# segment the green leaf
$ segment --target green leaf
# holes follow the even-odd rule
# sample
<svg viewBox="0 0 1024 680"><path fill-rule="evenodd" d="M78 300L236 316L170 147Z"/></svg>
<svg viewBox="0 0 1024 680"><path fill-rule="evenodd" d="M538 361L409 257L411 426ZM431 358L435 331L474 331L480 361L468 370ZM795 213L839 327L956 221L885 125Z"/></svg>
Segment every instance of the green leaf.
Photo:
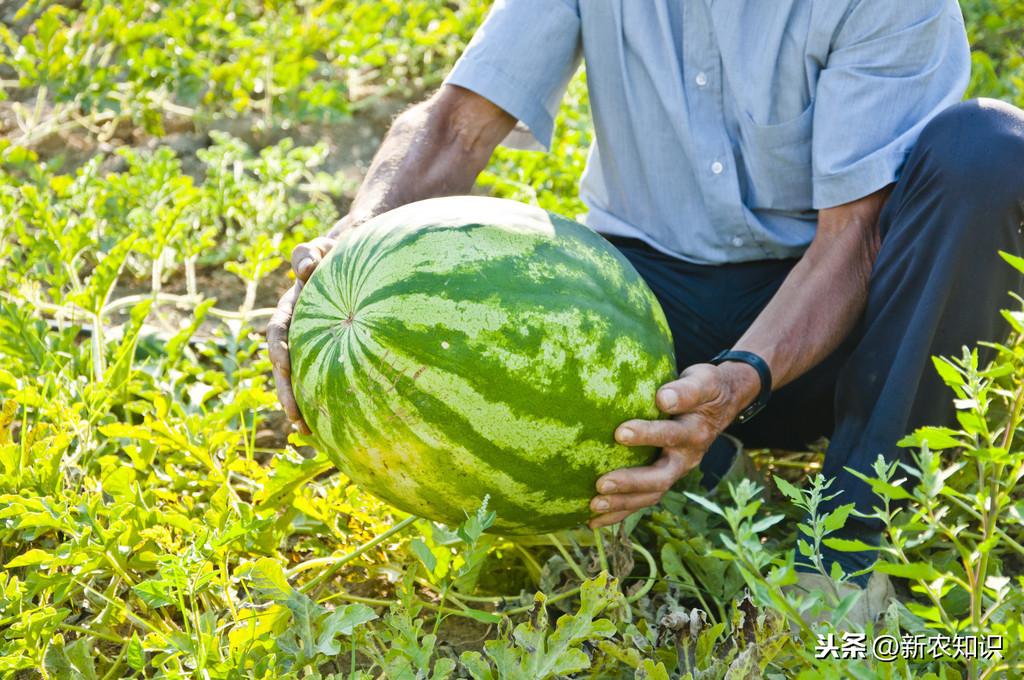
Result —
<svg viewBox="0 0 1024 680"><path fill-rule="evenodd" d="M922 444L927 444L930 449L937 450L962 447L964 444L958 437L960 432L944 427L922 427L915 431L914 436L916 440Z"/></svg>
<svg viewBox="0 0 1024 680"><path fill-rule="evenodd" d="M523 670L522 663L523 651L515 648L506 640L500 639L496 640L489 640L484 643L484 650L493 663L496 673L496 677L502 680L534 680Z"/></svg>
<svg viewBox="0 0 1024 680"><path fill-rule="evenodd" d="M437 559L429 547L419 538L415 538L410 543L410 547L412 551L421 561L429 574L433 575L437 565Z"/></svg>
<svg viewBox="0 0 1024 680"><path fill-rule="evenodd" d="M471 608L461 610L461 615L474 619L483 623L492 624L497 624L504 620L502 616L493 613Z"/></svg>
<svg viewBox="0 0 1024 680"><path fill-rule="evenodd" d="M1017 270L1022 273L1024 273L1024 258L1004 251L1000 251L999 255Z"/></svg>
<svg viewBox="0 0 1024 680"><path fill-rule="evenodd" d="M858 540L845 539L839 538L826 538L822 541L824 545L833 549L846 552L878 551L877 547Z"/></svg>
<svg viewBox="0 0 1024 680"><path fill-rule="evenodd" d="M879 562L874 567L875 570L889 575L913 580L928 581L932 581L941 576L941 573L935 569L932 565L921 562L916 562L905 564L898 564L886 562Z"/></svg>
<svg viewBox="0 0 1024 680"><path fill-rule="evenodd" d="M35 548L27 551L7 562L4 566L9 569L26 566L42 566L53 562L58 559L49 553L40 549Z"/></svg>
<svg viewBox="0 0 1024 680"><path fill-rule="evenodd" d="M251 581L252 585L266 597L272 601L279 603L286 603L295 591L289 583L280 563L273 559L264 557L252 562L241 565L236 569L236 575Z"/></svg>
<svg viewBox="0 0 1024 680"><path fill-rule="evenodd" d="M363 604L349 604L334 610L316 625L319 630L315 647L317 652L330 656L337 656L341 650L341 646L336 639L339 635L348 636L358 627L368 622L378 618L376 613L369 607Z"/></svg>
<svg viewBox="0 0 1024 680"><path fill-rule="evenodd" d="M285 603L292 615L290 627L276 639L277 645L282 651L295 657L299 663L304 663L314 658L318 650L317 629L317 622L324 612L322 607L305 595L296 591L289 597Z"/></svg>
<svg viewBox="0 0 1024 680"><path fill-rule="evenodd" d="M161 580L155 579L149 579L134 586L132 590L149 608L157 608L171 605L177 602L175 595L170 590L167 583Z"/></svg>
<svg viewBox="0 0 1024 680"><path fill-rule="evenodd" d="M942 357L932 357L933 364L937 372L947 386L956 387L963 385L964 378L954 364L951 363L949 359Z"/></svg>
<svg viewBox="0 0 1024 680"><path fill-rule="evenodd" d="M456 531L459 537L466 543L471 545L477 542L487 529L491 527L496 519L496 513L492 511L488 511L487 507L489 500L489 496L485 496L481 506L476 512L468 517L466 521L461 524Z"/></svg>
<svg viewBox="0 0 1024 680"><path fill-rule="evenodd" d="M532 617L514 628L511 641L503 639L487 641L484 646L486 654L493 664L494 675L479 656L473 654L463 655L463 662L474 678L501 678L505 680L544 680L548 678L570 676L590 668L590 657L582 649L583 644L615 636L616 628L610 620L595 618L605 610L623 603L623 597L616 581L603 572L599 577L584 582L581 587L579 611L559 617L553 632L549 628L544 595L538 594Z"/></svg>
<svg viewBox="0 0 1024 680"><path fill-rule="evenodd" d="M461 654L460 661L469 673L472 680L496 680L489 663L484 658L479 651L468 651Z"/></svg>
<svg viewBox="0 0 1024 680"><path fill-rule="evenodd" d="M445 657L435 660L433 671L430 677L433 680L447 680L454 672L457 666L456 660Z"/></svg>
<svg viewBox="0 0 1024 680"><path fill-rule="evenodd" d="M78 677L82 680L97 680L98 676L95 669L94 661L95 655L93 649L93 641L88 638L79 638L67 645L65 649L66 656L74 670L78 672Z"/></svg>
<svg viewBox="0 0 1024 680"><path fill-rule="evenodd" d="M115 358L113 363L108 369L105 379L111 391L123 389L131 375L137 346L139 342L140 334L153 303L152 299L147 299L133 306L130 316L130 321L123 326L122 335L115 352Z"/></svg>
<svg viewBox="0 0 1024 680"><path fill-rule="evenodd" d="M855 507L855 503L849 503L838 507L826 516L823 521L823 525L827 532L833 532L838 530L844 526L848 517Z"/></svg>
<svg viewBox="0 0 1024 680"><path fill-rule="evenodd" d="M726 517L723 509L713 502L702 496L689 492L684 492L685 496L699 505L708 511L719 516Z"/></svg>
<svg viewBox="0 0 1024 680"><path fill-rule="evenodd" d="M896 500L909 500L913 498L912 495L901 486L887 482L877 478L869 477L858 471L847 467L846 470L869 485L875 493L881 497Z"/></svg>
<svg viewBox="0 0 1024 680"><path fill-rule="evenodd" d="M280 456L275 460L272 475L265 485L254 494L253 499L259 509L269 508L287 507L288 502L293 496L296 490L306 483L332 468L333 464L328 461L324 453L318 452L315 457L302 459L297 464L285 456Z"/></svg>
<svg viewBox="0 0 1024 680"><path fill-rule="evenodd" d="M802 491L786 480L779 476L772 477L780 491L787 497L802 507L804 501Z"/></svg>
<svg viewBox="0 0 1024 680"><path fill-rule="evenodd" d="M663 662L656 662L651 659L645 659L642 664L637 670L634 677L637 680L669 680L670 676Z"/></svg>
<svg viewBox="0 0 1024 680"><path fill-rule="evenodd" d="M109 296L129 255L130 255L139 236L133 233L120 240L98 263L88 281L86 288L81 291L69 295L68 298L86 309L95 315L99 315L106 304Z"/></svg>
<svg viewBox="0 0 1024 680"><path fill-rule="evenodd" d="M145 652L141 641L137 634L134 630L128 644L126 654L126 659L129 666L136 671L142 671L146 666Z"/></svg>
<svg viewBox="0 0 1024 680"><path fill-rule="evenodd" d="M759 533L766 530L772 526L785 519L785 515L777 514L760 519L751 526L751 530L755 533Z"/></svg>

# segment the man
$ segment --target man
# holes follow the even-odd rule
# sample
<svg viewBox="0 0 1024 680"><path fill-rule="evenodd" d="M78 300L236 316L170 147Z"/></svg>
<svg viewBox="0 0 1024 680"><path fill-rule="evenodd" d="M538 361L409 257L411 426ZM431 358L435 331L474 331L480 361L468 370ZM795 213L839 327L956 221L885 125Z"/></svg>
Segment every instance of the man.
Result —
<svg viewBox="0 0 1024 680"><path fill-rule="evenodd" d="M871 490L845 468L869 474L876 456L898 457L897 439L919 425L949 420L950 398L930 367L932 354L958 354L962 345L1003 335L998 309L1008 289L1020 289L1021 279L997 258L997 250L1020 251L1024 200L1024 112L993 100L959 103L968 82L970 59L962 18L956 0L774 0L499 0L439 92L399 117L384 141L346 218L328 236L298 247L291 258L299 283L284 298L267 332L278 389L289 418L305 429L290 390L286 329L298 290L342 231L399 205L433 196L468 193L494 150L519 121L541 144L549 144L557 104L581 59L585 60L596 138L581 187L589 225L606 236L631 260L659 297L674 334L681 377L657 391L656 403L672 420L624 422L615 433L622 444L660 446L663 454L652 466L615 471L598 480L592 526L609 525L658 502L670 485L704 460L707 471L727 467L730 448L719 435L728 430L749 446L798 449L823 436L831 438L823 472L835 478L833 505L852 502L865 512L874 505ZM870 564L873 554L825 553L849 574ZM852 520L844 535L877 543L879 526Z"/></svg>

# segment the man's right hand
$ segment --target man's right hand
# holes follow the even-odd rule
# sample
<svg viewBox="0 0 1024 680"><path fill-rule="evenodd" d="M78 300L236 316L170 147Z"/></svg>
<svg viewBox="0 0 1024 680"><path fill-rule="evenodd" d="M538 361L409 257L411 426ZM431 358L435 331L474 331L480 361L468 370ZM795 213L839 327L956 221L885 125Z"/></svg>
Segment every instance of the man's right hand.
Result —
<svg viewBox="0 0 1024 680"><path fill-rule="evenodd" d="M338 236L352 224L347 216L341 220L327 235L296 246L291 255L291 263L296 282L280 299L266 330L269 355L279 400L290 421L302 434L310 434L310 429L304 420L295 400L291 382L291 366L288 342L288 333L295 306L302 288L322 260L336 245Z"/></svg>

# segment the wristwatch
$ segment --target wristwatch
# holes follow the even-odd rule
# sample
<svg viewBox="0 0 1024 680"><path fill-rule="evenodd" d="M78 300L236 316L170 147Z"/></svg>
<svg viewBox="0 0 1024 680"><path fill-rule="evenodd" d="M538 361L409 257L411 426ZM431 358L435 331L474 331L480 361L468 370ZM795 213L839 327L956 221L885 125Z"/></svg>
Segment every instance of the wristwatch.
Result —
<svg viewBox="0 0 1024 680"><path fill-rule="evenodd" d="M772 379L770 368L762 358L754 353L745 351L724 350L709 361L715 366L725 362L740 362L748 364L756 370L759 376L761 388L757 398L738 415L735 422L740 423L746 422L762 410L767 404L771 395Z"/></svg>

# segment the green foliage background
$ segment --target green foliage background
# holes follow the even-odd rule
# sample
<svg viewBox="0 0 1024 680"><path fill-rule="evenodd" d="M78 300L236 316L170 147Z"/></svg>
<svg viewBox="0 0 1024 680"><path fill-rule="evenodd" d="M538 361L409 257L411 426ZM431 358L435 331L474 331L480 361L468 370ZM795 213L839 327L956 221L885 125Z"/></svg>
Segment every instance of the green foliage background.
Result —
<svg viewBox="0 0 1024 680"><path fill-rule="evenodd" d="M286 441L259 335L273 301L289 282L285 259L293 244L325 230L345 209L371 146L393 113L436 87L486 12L486 0L227 2L196 0L57 3L35 0L0 8L0 559L0 676L74 678L267 678L836 677L1019 677L1024 624L1024 499L1016 484L1023 475L1024 350L1022 301L1007 298L1010 339L988 350L994 364L981 364L976 352L936 364L960 410L960 430L925 429L908 437L916 467L879 467L873 485L885 501L884 571L896 580L903 603L890 608L874 634L1004 636L1003 654L993 659L932 658L892 662L816 660L816 632L835 631L849 605L782 594L792 580L793 544L812 557L846 519L849 508L799 524L828 493L815 453L757 452L765 489L744 480L707 498L682 488L617 532L574 532L515 543L481 533L493 519L484 507L457 529L403 516L353 487L297 438ZM584 74L569 86L551 153L500 150L481 179L481 189L574 216L584 211L575 191L591 136ZM1024 5L1014 0L963 1L974 48L971 96L996 96L1024 106ZM819 631L807 629L799 612L818 610L825 619Z"/></svg>

